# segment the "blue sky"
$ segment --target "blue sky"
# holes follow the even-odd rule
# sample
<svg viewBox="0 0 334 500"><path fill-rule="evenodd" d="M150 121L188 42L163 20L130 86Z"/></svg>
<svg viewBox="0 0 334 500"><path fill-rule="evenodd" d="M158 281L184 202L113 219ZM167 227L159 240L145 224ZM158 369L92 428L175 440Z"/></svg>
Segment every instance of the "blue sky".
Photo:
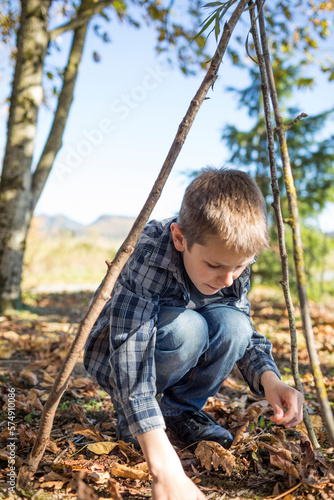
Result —
<svg viewBox="0 0 334 500"><path fill-rule="evenodd" d="M35 213L53 215L60 213L82 223L90 223L103 214L136 216L142 207L158 174L182 119L205 74L185 78L178 69L170 66L157 56L154 50L155 36L152 30L145 28L138 30L113 22L111 33L112 43L102 45L90 31L88 38L62 147ZM236 97L223 89L227 86L244 86L245 73L232 67L226 59L219 71L219 78L199 112L152 216L162 218L172 215L178 211L184 190L189 181L186 173L209 165L218 167L225 164L228 154L220 139L223 126L232 122L246 128L249 119L243 111L237 109ZM328 84L324 76L313 92L303 92L295 96L295 104L300 105L301 110L311 115L333 106L333 84ZM3 71L1 85L1 114L0 145L2 149L5 141L5 114L6 106L3 101L10 79ZM50 123L50 113L43 109L39 120L40 132L36 147L36 158L40 151ZM322 220L323 229L334 230L334 206ZM92 54L96 47L101 57L101 63L93 63ZM68 46L68 35L64 35L62 41L64 46Z"/></svg>

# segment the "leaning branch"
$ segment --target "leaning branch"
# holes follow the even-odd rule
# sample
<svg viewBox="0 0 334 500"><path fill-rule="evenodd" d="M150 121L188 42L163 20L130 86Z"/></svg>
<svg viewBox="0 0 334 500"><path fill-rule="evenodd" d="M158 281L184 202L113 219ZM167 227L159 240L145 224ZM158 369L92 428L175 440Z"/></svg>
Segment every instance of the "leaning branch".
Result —
<svg viewBox="0 0 334 500"><path fill-rule="evenodd" d="M327 430L330 441L334 446L334 420L328 400L325 386L317 353L314 343L314 338L306 289L306 277L304 263L304 258L301 234L297 196L292 172L285 131L286 131L280 111L277 93L269 53L263 11L263 1L257 0L262 48L275 118L276 126L275 130L278 136L281 156L283 167L284 178L288 199L290 218L290 224L292 229L295 267L303 330L306 342L319 403L322 411L323 420Z"/></svg>
<svg viewBox="0 0 334 500"><path fill-rule="evenodd" d="M274 133L271 117L271 111L264 58L262 53L257 28L253 2L250 9L251 25L251 31L253 38L260 71L261 83L261 89L263 98L268 147L271 177L271 184L274 201L272 205L274 209L278 234L278 239L282 271L282 278L281 283L288 313L289 325L291 344L291 361L292 371L296 388L303 394L303 387L300 379L298 361L297 331L296 328L295 313L290 292L289 277L288 256L285 243L284 224L281 207L280 198L280 193L277 174ZM305 403L304 402L303 411L304 422L307 429L310 440L315 448L319 447ZM300 115L293 123L299 120L302 116Z"/></svg>
<svg viewBox="0 0 334 500"><path fill-rule="evenodd" d="M247 0L240 0L228 23L225 24L223 33L208 70L179 127L161 170L145 204L137 218L130 232L110 265L99 291L85 316L80 324L77 334L59 372L48 399L43 408L39 430L32 450L26 464L21 467L18 477L18 487L24 488L35 473L42 457L49 439L56 411L61 398L67 387L70 375L94 324L104 306L109 299L116 281L123 267L134 249L136 243L160 195L175 162L182 148L188 133L200 107L204 100L208 91L215 81L220 64L230 38L235 26L246 6Z"/></svg>
<svg viewBox="0 0 334 500"><path fill-rule="evenodd" d="M68 31L72 31L85 26L88 22L93 16L102 12L104 8L108 7L115 0L104 0L95 4L79 13L76 17L72 18L70 21L51 30L49 34L51 40Z"/></svg>

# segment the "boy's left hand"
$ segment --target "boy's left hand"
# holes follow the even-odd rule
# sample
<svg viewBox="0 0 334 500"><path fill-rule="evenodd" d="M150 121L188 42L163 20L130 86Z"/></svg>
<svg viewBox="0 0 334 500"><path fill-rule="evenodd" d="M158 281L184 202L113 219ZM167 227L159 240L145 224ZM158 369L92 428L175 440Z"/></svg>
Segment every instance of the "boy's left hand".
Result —
<svg viewBox="0 0 334 500"><path fill-rule="evenodd" d="M303 406L304 400L302 394L298 391L281 381L274 372L270 371L262 373L261 380L261 384L264 388L265 394L267 400L274 410L274 415L269 419L273 422L280 425L284 425L287 429L293 427L300 423L303 419Z"/></svg>

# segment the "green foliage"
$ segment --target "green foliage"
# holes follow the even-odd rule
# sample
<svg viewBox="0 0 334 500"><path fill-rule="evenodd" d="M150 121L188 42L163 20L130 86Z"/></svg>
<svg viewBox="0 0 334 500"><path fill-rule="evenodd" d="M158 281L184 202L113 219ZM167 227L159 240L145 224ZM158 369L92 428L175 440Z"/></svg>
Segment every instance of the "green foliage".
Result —
<svg viewBox="0 0 334 500"><path fill-rule="evenodd" d="M304 224L302 227L302 239L304 247L304 254L305 268L307 279L308 294L311 299L316 301L329 299L334 293L334 282L332 278L334 271L334 238L324 234L319 229ZM278 286L282 278L281 263L277 241L276 227L272 226L270 230L270 236L271 244L270 248L262 253L259 257L257 261L252 267L252 280L254 285L258 284L272 286ZM285 232L286 245L288 256L290 288L293 296L297 297L297 293L295 271L293 259L293 251L292 234L291 229L287 226Z"/></svg>
<svg viewBox="0 0 334 500"><path fill-rule="evenodd" d="M332 199L334 191L333 179L334 175L334 139L332 135L325 135L324 131L329 120L334 119L334 108L299 121L287 132L287 139L292 168L299 202L300 217L305 218L320 213L327 201ZM234 125L225 125L222 138L231 153L227 160L235 167L243 168L253 175L267 201L269 212L272 201L270 173L268 156L266 131L258 70L253 67L249 70L250 80L250 85L241 90L227 89L237 94L239 101L239 106L246 108L249 115L254 121L249 130L242 130ZM282 113L286 116L286 125L298 116L300 110L288 106L295 88L309 88L312 84L312 80L305 77L301 68L292 64L290 60L275 59L274 71L278 95ZM283 215L288 216L287 206L279 147L276 140L276 157Z"/></svg>
<svg viewBox="0 0 334 500"><path fill-rule="evenodd" d="M273 3L263 2L263 6L266 22L266 28L271 51L274 59L281 59L287 56L293 59L298 66L315 64L325 73L327 73L330 81L334 79L334 62L329 55L332 48L326 51L326 47L331 46L332 42L331 38L332 34L330 30L334 8L333 2L316 2L312 0L282 0ZM202 28L199 33L208 35L214 31L217 40L220 30L220 25L225 12L236 2L232 0L224 2L211 2L203 6L213 9L210 14L202 23ZM245 41L248 30L243 29L243 36L236 36L231 42L228 48L228 52L234 64L243 66ZM250 50L255 50L251 42L249 46Z"/></svg>
<svg viewBox="0 0 334 500"><path fill-rule="evenodd" d="M220 32L220 25L221 21L228 10L232 5L236 3L236 0L229 0L231 1L221 2L217 1L208 3L204 5L204 8L214 8L213 12L210 13L202 23L202 28L197 36L203 35L208 29L212 24L213 26L211 30L207 36L214 30L216 40L217 42Z"/></svg>

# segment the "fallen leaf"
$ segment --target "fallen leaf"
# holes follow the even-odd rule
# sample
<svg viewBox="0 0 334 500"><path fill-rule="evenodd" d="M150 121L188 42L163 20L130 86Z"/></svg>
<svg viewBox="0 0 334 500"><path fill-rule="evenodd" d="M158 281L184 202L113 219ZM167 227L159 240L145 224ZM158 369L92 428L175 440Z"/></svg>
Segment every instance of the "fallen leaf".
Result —
<svg viewBox="0 0 334 500"><path fill-rule="evenodd" d="M135 479L144 480L149 480L151 475L146 472L117 463L114 463L111 468L111 472L115 477L119 477Z"/></svg>
<svg viewBox="0 0 334 500"><path fill-rule="evenodd" d="M13 331L8 331L4 332L1 332L0 335L3 339L7 340L13 343L19 341L20 337L19 334Z"/></svg>
<svg viewBox="0 0 334 500"><path fill-rule="evenodd" d="M65 477L62 475L54 471L52 471L39 478L39 482L58 481L62 481L63 483L71 481L70 480L70 479Z"/></svg>
<svg viewBox="0 0 334 500"><path fill-rule="evenodd" d="M311 415L310 413L309 417L313 428L317 438L319 440L322 434L323 423L322 418L320 415ZM302 431L303 433L307 435L307 430L305 425L304 422L302 422L296 426L296 430L298 431Z"/></svg>
<svg viewBox="0 0 334 500"><path fill-rule="evenodd" d="M41 488L52 489L58 490L62 489L65 483L64 481L47 481L40 484Z"/></svg>
<svg viewBox="0 0 334 500"><path fill-rule="evenodd" d="M93 489L89 486L82 480L78 478L77 491L77 499L80 500L97 500L98 498Z"/></svg>
<svg viewBox="0 0 334 500"><path fill-rule="evenodd" d="M3 342L0 346L0 358L5 359L10 359L15 352L16 352L16 348L15 348L8 342Z"/></svg>
<svg viewBox="0 0 334 500"><path fill-rule="evenodd" d="M109 454L112 450L118 446L118 442L104 441L102 442L98 442L90 444L87 447L88 450L98 455L107 454Z"/></svg>
<svg viewBox="0 0 334 500"><path fill-rule="evenodd" d="M242 426L237 432L234 438L232 445L233 447L237 445L240 441L244 439L246 433L249 434L247 431L248 427L249 429L249 424L248 422Z"/></svg>
<svg viewBox="0 0 334 500"><path fill-rule="evenodd" d="M69 387L72 388L72 387L77 388L83 388L87 386L92 385L92 381L90 378L86 377L80 377L78 378L72 379L69 384ZM66 351L65 354L67 353Z"/></svg>
<svg viewBox="0 0 334 500"><path fill-rule="evenodd" d="M300 479L300 477L295 465L287 458L286 453L283 452L283 450L280 450L276 452L270 451L270 463L283 470L292 476L297 477L295 478Z"/></svg>
<svg viewBox="0 0 334 500"><path fill-rule="evenodd" d="M93 480L96 484L103 484L107 482L110 477L110 474L107 472L102 472L92 471L88 476L88 478Z"/></svg>
<svg viewBox="0 0 334 500"><path fill-rule="evenodd" d="M32 427L28 424L21 424L18 429L19 436L20 442L21 447L25 448L26 446L30 444L34 444L34 443L36 439L37 433L30 428Z"/></svg>
<svg viewBox="0 0 334 500"><path fill-rule="evenodd" d="M38 384L38 379L35 373L25 368L20 372L19 377L30 383L28 384L34 386Z"/></svg>
<svg viewBox="0 0 334 500"><path fill-rule="evenodd" d="M234 467L236 463L236 459L234 455L229 451L224 448L218 443L211 441L203 441L198 444L195 453L196 457L201 461L201 465L205 467L207 471L211 470L212 465L216 471L220 465L229 477L231 475Z"/></svg>
<svg viewBox="0 0 334 500"><path fill-rule="evenodd" d="M82 405L80 405L77 403L70 402L69 409L69 410L73 416L83 424L89 424L89 422L86 416L85 411Z"/></svg>
<svg viewBox="0 0 334 500"><path fill-rule="evenodd" d="M93 440L93 441L100 442L104 441L104 437L103 436L94 426L90 426L90 427L78 424L76 424L73 428L72 432L74 433L72 434L79 434Z"/></svg>
<svg viewBox="0 0 334 500"><path fill-rule="evenodd" d="M58 454L60 452L60 448L57 446L56 442L50 439L49 439L47 444L46 447L47 450L54 454Z"/></svg>
<svg viewBox="0 0 334 500"><path fill-rule="evenodd" d="M111 495L112 500L122 500L122 497L120 493L119 492L118 483L114 480L110 478L108 481L108 489Z"/></svg>

